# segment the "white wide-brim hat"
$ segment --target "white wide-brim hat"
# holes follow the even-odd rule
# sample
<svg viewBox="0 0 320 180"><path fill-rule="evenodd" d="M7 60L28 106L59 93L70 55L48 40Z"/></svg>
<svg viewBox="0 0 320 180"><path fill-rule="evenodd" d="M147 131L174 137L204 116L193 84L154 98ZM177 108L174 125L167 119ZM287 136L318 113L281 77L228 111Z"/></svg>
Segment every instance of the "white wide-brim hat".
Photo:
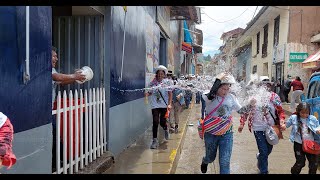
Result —
<svg viewBox="0 0 320 180"><path fill-rule="evenodd" d="M156 69L156 72L160 70L163 70L165 73L166 75L168 73L168 69L164 66L163 65L159 65Z"/></svg>

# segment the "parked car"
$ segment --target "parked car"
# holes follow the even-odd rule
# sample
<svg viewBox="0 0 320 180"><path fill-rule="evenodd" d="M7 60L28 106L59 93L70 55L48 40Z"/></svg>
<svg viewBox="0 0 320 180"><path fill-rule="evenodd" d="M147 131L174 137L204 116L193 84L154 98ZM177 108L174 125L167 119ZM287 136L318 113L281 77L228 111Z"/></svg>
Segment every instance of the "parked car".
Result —
<svg viewBox="0 0 320 180"><path fill-rule="evenodd" d="M320 107L320 72L317 72L312 74L308 83L307 95L305 98L303 94L301 98L304 102L305 101L310 104L311 108L311 110L310 114L314 115L319 121Z"/></svg>

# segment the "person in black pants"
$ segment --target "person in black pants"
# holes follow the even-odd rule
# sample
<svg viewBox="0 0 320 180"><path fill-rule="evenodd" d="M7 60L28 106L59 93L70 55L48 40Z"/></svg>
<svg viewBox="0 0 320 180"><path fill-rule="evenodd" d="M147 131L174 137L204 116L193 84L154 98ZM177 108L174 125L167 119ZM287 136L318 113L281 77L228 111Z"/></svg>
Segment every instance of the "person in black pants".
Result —
<svg viewBox="0 0 320 180"><path fill-rule="evenodd" d="M292 76L288 75L288 79L286 80L285 81L283 86L283 90L284 100L286 103L289 103L288 94L290 93L291 89L291 81L292 83L291 77Z"/></svg>

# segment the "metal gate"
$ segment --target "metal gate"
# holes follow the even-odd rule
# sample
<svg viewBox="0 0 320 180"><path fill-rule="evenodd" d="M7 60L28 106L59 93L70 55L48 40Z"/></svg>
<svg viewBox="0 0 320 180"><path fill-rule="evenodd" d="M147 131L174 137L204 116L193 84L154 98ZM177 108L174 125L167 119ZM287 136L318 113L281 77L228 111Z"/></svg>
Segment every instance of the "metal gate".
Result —
<svg viewBox="0 0 320 180"><path fill-rule="evenodd" d="M58 47L58 64L57 71L61 73L70 74L74 73L76 69L79 69L84 66L90 66L94 73L93 79L82 84L72 84L64 86L59 86L57 90L58 97L57 98L56 108L53 109L52 114L56 116L56 138L56 149L54 153L56 154L56 173L70 173L77 172L83 168L105 152L106 152L106 127L104 77L104 24L103 16L70 16L66 17L53 17L53 46ZM62 141L63 145L59 146Z"/></svg>
<svg viewBox="0 0 320 180"><path fill-rule="evenodd" d="M57 52L59 60L57 70L58 72L67 74L72 73L76 70L84 66L89 66L94 72L94 76L92 80L85 83L81 85L80 84L68 85L57 90L61 90L59 91L74 89L86 89L99 87L103 87L104 81L104 69L103 71L104 63L104 43L103 16L70 16L66 17L53 17L53 46L58 47L58 52Z"/></svg>

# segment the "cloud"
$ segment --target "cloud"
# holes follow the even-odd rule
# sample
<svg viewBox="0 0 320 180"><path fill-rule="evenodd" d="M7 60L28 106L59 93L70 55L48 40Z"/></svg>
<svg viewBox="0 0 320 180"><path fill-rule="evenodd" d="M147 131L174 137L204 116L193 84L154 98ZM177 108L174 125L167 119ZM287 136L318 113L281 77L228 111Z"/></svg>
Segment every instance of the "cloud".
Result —
<svg viewBox="0 0 320 180"><path fill-rule="evenodd" d="M262 6L259 6L255 13L256 6L205 6L201 7L202 14L201 15L202 23L196 27L203 31L203 54L209 54L213 56L212 52L216 52L222 44L224 42L220 38L223 33L240 27L245 29L247 23L252 19L254 12L256 16L258 13ZM217 23L222 22L224 23Z"/></svg>

